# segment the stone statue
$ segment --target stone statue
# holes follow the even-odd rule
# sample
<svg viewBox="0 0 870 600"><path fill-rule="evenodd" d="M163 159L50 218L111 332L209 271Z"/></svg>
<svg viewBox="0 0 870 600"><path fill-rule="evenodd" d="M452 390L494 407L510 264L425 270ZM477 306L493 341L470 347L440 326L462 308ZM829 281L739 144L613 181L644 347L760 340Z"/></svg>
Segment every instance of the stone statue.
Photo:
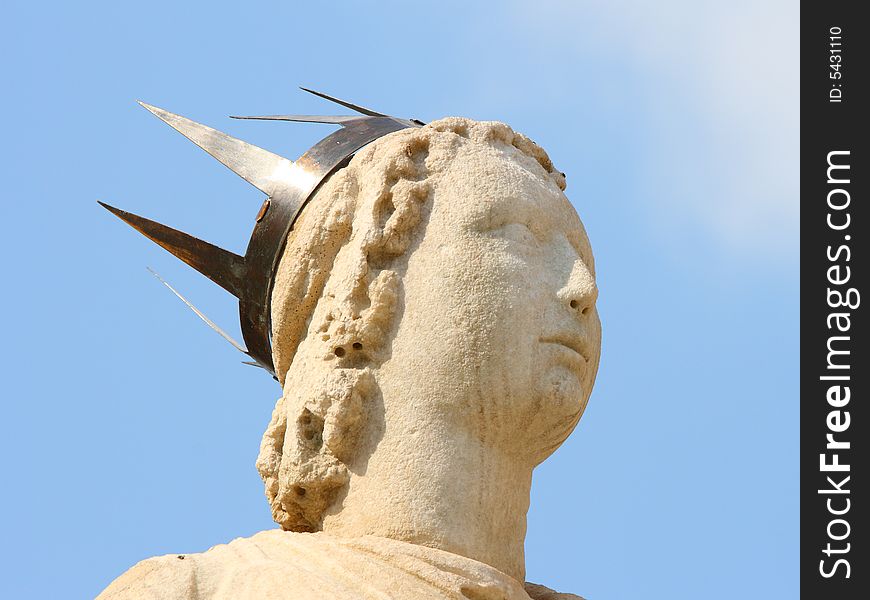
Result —
<svg viewBox="0 0 870 600"><path fill-rule="evenodd" d="M274 519L281 527L194 554L157 557L142 561L109 585L99 598L279 599L436 599L511 600L580 598L525 582L524 541L532 471L568 437L584 411L596 374L600 350L600 324L595 306L597 294L591 248L580 219L563 193L566 181L542 149L504 124L448 117L425 126L392 132L365 147L318 189L297 220L280 258L271 305L274 368L283 390L263 439L257 463Z"/></svg>

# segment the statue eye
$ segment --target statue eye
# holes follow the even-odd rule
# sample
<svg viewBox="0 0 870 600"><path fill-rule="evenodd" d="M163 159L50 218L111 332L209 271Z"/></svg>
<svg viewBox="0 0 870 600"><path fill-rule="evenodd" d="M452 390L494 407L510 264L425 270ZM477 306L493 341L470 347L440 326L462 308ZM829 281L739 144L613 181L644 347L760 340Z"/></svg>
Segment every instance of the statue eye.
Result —
<svg viewBox="0 0 870 600"><path fill-rule="evenodd" d="M531 245L537 245L537 238L529 226L523 223L516 222L504 224L496 230L501 236L509 240Z"/></svg>

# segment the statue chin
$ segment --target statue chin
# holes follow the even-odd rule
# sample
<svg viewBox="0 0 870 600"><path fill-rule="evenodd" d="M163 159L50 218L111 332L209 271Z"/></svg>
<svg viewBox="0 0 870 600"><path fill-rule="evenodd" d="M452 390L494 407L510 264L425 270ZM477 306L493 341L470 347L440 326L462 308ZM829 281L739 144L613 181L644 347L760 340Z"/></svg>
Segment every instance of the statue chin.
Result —
<svg viewBox="0 0 870 600"><path fill-rule="evenodd" d="M257 461L273 516L281 527L198 553L145 559L113 582L100 599L381 599L565 600L579 597L525 582L524 542L533 468L565 441L584 411L597 371L601 339L593 258L582 223L564 194L565 180L541 148L503 124L449 118L385 135L364 148L317 190L296 222L279 261L271 301L273 363L283 391L264 436Z"/></svg>

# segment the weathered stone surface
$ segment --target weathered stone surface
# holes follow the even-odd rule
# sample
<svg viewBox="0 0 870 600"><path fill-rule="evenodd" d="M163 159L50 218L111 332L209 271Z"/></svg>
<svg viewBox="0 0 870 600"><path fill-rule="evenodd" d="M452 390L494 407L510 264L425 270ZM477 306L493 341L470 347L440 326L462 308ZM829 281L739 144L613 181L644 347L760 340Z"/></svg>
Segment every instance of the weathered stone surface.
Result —
<svg viewBox="0 0 870 600"><path fill-rule="evenodd" d="M451 599L498 600L551 600L572 599L578 596L557 594L542 586L527 584L528 594L520 583L488 565L443 551L398 541L367 536L353 539L337 538L324 533L307 534L272 530L217 546L202 554L161 556L142 561L115 581L100 598L140 598L152 600L175 600L181 598L208 598L216 600L264 600L290 598L298 600L360 600L394 598L421 600Z"/></svg>
<svg viewBox="0 0 870 600"><path fill-rule="evenodd" d="M283 390L263 439L257 464L275 520L287 531L270 531L180 559L173 556L145 560L122 576L104 593L104 598L403 598L544 599L573 598L524 581L523 547L532 470L564 441L581 417L594 381L601 347L592 251L580 220L563 193L565 177L554 168L544 151L503 124L450 118L381 138L363 150L316 193L296 225L281 259L272 302L274 357Z"/></svg>

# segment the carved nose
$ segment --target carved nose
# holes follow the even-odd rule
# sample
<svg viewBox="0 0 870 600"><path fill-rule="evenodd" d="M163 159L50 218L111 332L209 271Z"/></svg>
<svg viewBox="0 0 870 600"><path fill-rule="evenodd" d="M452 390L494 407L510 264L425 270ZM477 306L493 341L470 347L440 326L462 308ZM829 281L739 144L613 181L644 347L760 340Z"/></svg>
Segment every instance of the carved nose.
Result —
<svg viewBox="0 0 870 600"><path fill-rule="evenodd" d="M577 317L584 317L590 314L595 305L598 295L598 289L594 277L587 267L581 260L576 260L567 284L557 294L571 312L575 313Z"/></svg>

